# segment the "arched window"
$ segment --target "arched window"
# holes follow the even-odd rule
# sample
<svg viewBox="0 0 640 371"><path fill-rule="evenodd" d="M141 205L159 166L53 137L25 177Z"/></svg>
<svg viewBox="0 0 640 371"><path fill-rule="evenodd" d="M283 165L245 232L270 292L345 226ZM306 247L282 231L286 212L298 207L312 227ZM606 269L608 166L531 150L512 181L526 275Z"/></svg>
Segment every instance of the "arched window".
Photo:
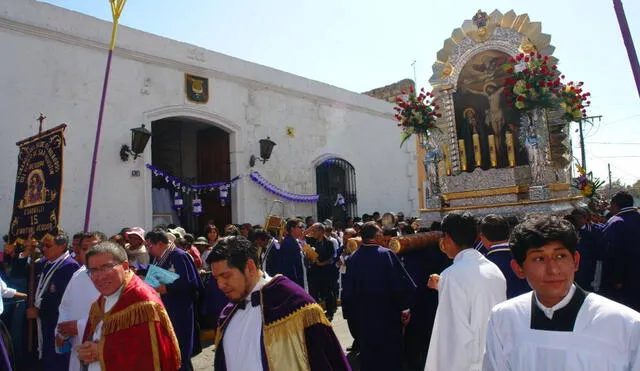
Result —
<svg viewBox="0 0 640 371"><path fill-rule="evenodd" d="M353 217L357 216L356 180L354 167L350 163L343 159L337 158L329 158L316 166L316 180L317 192L319 196L318 207L318 221L321 222L330 217L338 224L344 226L347 217Z"/></svg>

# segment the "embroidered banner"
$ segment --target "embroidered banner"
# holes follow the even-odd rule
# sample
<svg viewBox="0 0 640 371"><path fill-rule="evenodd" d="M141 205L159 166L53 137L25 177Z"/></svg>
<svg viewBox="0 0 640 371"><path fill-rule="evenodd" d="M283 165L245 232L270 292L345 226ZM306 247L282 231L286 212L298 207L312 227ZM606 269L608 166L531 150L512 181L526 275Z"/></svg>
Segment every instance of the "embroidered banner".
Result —
<svg viewBox="0 0 640 371"><path fill-rule="evenodd" d="M53 234L57 230L60 210L63 179L63 161L64 131L67 125L63 124L37 135L18 142L19 150L13 212L9 230L9 243L25 240L31 232L34 238L40 240L48 233Z"/></svg>

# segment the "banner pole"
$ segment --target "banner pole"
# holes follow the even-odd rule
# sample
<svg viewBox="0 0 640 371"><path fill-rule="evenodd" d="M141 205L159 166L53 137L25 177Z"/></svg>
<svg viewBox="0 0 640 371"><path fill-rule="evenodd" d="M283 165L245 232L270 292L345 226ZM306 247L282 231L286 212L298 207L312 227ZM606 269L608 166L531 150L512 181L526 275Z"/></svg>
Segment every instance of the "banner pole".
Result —
<svg viewBox="0 0 640 371"><path fill-rule="evenodd" d="M119 19L125 4L127 0L110 0L111 8L113 19L113 25L111 39L108 54L99 112L98 120L95 139L91 167L89 186L87 197L87 201L85 213L84 228L84 232L88 232L90 224L90 220L94 185L97 162L103 117L106 100L107 91L113 52L115 45L116 38Z"/></svg>

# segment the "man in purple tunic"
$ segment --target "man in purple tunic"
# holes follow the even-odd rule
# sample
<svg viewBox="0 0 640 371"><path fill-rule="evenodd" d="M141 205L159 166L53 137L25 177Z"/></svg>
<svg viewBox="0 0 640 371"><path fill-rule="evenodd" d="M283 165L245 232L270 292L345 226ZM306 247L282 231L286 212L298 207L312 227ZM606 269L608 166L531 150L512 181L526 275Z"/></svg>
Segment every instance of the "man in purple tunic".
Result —
<svg viewBox="0 0 640 371"><path fill-rule="evenodd" d="M298 285L286 277L281 275L271 278L258 267L257 249L246 238L233 236L220 241L207 258L219 287L231 301L224 309L220 317L215 343L216 347L214 366L215 371L280 370L311 370L316 371L351 370L339 343L321 307Z"/></svg>
<svg viewBox="0 0 640 371"><path fill-rule="evenodd" d="M42 240L42 250L44 258L36 263L36 271L38 275L36 283L36 291L34 301L34 307L27 309L27 319L38 319L38 335L39 355L42 362L43 370L68 370L70 353L57 354L55 350L55 330L58 320L58 308L67 285L73 274L80 266L70 255L68 248L68 236L60 230L55 237L48 235Z"/></svg>
<svg viewBox="0 0 640 371"><path fill-rule="evenodd" d="M151 263L181 276L170 284L160 286L155 288L161 296L162 301L170 318L180 347L182 363L181 371L193 370L191 358L195 349L201 349L199 345L199 335L196 330L195 313L195 306L197 295L205 288L198 274L192 259L181 249L176 247L169 238L173 236L159 229L146 234L145 239L152 257Z"/></svg>
<svg viewBox="0 0 640 371"><path fill-rule="evenodd" d="M604 228L604 237L607 244L607 257L603 269L603 295L615 300L635 310L640 312L640 271L637 267L640 257L640 214L637 209L633 207L634 201L632 196L626 191L619 191L611 198L610 209L614 215L609 219Z"/></svg>
<svg viewBox="0 0 640 371"><path fill-rule="evenodd" d="M363 225L361 232L362 244L346 263L346 272L343 282L342 302L343 310L348 318L357 318L357 338L359 342L361 367L363 371L378 370L401 370L403 359L403 326L409 322L410 314L411 296L416 286L396 255L390 250L379 245L376 240L383 235L380 227L374 222L368 222Z"/></svg>

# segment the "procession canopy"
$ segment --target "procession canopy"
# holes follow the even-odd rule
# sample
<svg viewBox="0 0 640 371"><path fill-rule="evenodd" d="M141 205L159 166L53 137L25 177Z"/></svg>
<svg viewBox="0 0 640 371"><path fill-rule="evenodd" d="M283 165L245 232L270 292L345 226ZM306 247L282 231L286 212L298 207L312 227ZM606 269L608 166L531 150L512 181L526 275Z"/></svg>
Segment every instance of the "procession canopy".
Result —
<svg viewBox="0 0 640 371"><path fill-rule="evenodd" d="M437 105L442 115L438 118L431 144L417 146L423 160L419 165L421 197L424 201L423 211L442 212L451 209L467 207L495 211L501 207L558 199L567 200L571 198L569 165L572 157L569 139L568 123L562 119L563 111L551 108L535 118L538 127L535 145L539 149L533 158L527 131L534 123L531 115L520 112L508 104L504 91L505 81L509 75L504 66L522 53L548 56L550 63L558 63L552 54L555 48L551 44L551 36L542 32L541 22L531 22L527 14L518 15L512 10L504 14L496 10L489 14L479 9L472 18L464 21L461 27L454 30L437 55L430 81Z"/></svg>

